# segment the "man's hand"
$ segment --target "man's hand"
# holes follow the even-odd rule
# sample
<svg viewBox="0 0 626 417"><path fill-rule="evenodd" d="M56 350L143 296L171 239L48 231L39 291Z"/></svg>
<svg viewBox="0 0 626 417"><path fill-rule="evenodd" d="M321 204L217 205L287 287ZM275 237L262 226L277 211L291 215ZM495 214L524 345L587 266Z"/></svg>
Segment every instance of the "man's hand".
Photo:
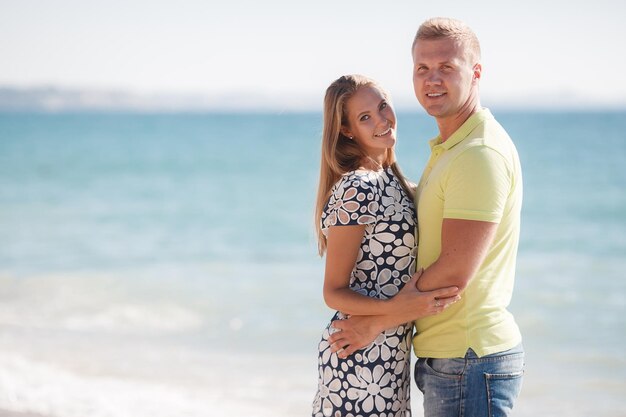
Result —
<svg viewBox="0 0 626 417"><path fill-rule="evenodd" d="M378 316L352 316L343 320L337 320L332 322L332 327L338 330L330 336L328 340L331 345L331 351L337 353L339 358L345 359L356 351L365 347L372 343L376 338L384 329L381 329L377 323Z"/></svg>

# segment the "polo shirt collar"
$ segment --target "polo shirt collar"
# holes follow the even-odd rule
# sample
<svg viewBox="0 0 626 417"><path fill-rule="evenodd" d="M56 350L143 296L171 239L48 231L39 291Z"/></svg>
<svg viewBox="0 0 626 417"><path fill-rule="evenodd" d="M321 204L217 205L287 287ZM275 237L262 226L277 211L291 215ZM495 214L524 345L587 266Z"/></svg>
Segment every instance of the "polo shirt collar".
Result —
<svg viewBox="0 0 626 417"><path fill-rule="evenodd" d="M429 141L431 149L437 146L445 150L449 150L469 136L470 133L479 125L489 119L494 118L488 108L483 108L470 116L445 142L441 143L441 137L440 135Z"/></svg>

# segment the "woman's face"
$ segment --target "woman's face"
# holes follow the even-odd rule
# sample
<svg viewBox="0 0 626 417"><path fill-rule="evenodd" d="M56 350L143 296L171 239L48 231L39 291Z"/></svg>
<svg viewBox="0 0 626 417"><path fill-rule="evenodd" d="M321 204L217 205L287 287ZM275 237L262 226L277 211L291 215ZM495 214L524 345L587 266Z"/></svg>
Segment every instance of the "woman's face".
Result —
<svg viewBox="0 0 626 417"><path fill-rule="evenodd" d="M347 101L346 105L348 120L347 126L342 127L342 132L345 136L352 137L365 151L371 158L378 159L386 154L386 150L393 147L396 142L396 115L391 105L380 90L373 86L363 86Z"/></svg>

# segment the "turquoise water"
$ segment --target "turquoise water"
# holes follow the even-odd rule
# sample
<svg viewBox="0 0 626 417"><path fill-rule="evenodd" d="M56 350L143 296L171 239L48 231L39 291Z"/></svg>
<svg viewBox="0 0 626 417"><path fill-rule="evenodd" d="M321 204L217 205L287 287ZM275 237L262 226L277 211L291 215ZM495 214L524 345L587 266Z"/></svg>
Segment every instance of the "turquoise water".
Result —
<svg viewBox="0 0 626 417"><path fill-rule="evenodd" d="M321 298L322 262L316 257L312 212L318 172L321 115L312 114L0 114L0 410L25 411L54 416L172 416L182 409L190 416L289 416L306 414L315 389L316 341L330 314ZM626 261L626 113L507 113L492 111L516 142L523 165L525 196L516 288L512 309L523 331L528 359L525 385L517 415L626 416L626 357L622 348L626 335L625 273ZM426 140L436 134L436 125L425 115L399 113L398 157L406 175L416 181L428 156Z"/></svg>

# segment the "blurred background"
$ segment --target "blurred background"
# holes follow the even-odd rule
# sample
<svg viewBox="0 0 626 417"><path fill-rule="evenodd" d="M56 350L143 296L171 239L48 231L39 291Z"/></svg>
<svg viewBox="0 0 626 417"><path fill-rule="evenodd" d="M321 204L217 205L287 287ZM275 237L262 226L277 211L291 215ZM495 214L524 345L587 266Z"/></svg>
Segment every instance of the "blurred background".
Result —
<svg viewBox="0 0 626 417"><path fill-rule="evenodd" d="M626 357L622 348L626 336L626 256L626 79L619 74L626 62L617 41L626 38L626 6L608 0L507 3L424 2L320 1L306 5L277 0L220 2L74 1L0 1L0 375L0 417L286 416L308 415L317 384L317 342L331 314L321 296L323 260L316 256L313 215L320 151L321 103L325 87L343 73L365 73L390 89L399 118L398 158L406 176L417 181L429 154L427 140L437 134L436 124L422 112L412 93L410 45L418 25L428 17L443 15L464 19L479 35L483 51L482 104L490 109L516 142L523 165L525 196L515 295L511 307L523 332L528 361L523 391L516 407L516 416L626 416ZM421 393L413 386L414 415L421 416Z"/></svg>

